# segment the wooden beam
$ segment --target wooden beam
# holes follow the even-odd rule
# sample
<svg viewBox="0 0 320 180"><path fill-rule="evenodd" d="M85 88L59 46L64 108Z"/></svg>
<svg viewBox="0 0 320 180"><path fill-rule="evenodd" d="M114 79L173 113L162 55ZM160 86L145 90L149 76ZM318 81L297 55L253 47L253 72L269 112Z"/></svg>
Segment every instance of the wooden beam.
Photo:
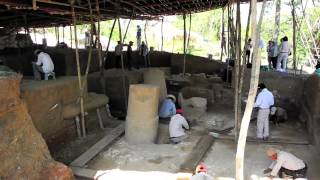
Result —
<svg viewBox="0 0 320 180"><path fill-rule="evenodd" d="M192 151L188 156L181 166L179 172L190 172L190 173L194 172L194 171L196 167L205 155L214 142L214 138L212 136L208 135L203 135L205 136L202 136L194 147Z"/></svg>
<svg viewBox="0 0 320 180"><path fill-rule="evenodd" d="M107 146L111 143L117 138L124 133L125 129L125 123L122 123L119 125L108 133L108 134L99 141L85 152L69 164L72 166L77 167L82 167L93 158Z"/></svg>

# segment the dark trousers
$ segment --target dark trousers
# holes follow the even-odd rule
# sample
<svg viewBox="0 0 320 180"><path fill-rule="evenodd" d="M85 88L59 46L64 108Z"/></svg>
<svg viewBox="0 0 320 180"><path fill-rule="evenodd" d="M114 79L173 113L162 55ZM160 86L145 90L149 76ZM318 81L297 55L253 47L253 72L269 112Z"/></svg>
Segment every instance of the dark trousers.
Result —
<svg viewBox="0 0 320 180"><path fill-rule="evenodd" d="M275 70L276 69L277 63L277 56L275 57L271 57L271 60L272 66Z"/></svg>
<svg viewBox="0 0 320 180"><path fill-rule="evenodd" d="M249 64L250 62L250 50L246 50L246 64Z"/></svg>
<svg viewBox="0 0 320 180"><path fill-rule="evenodd" d="M305 168L298 170L294 170L296 171L291 170L281 167L281 169L279 171L279 177L282 178L283 178L283 173L287 175L292 176L294 179L299 178L306 178L307 170L308 169L306 164Z"/></svg>

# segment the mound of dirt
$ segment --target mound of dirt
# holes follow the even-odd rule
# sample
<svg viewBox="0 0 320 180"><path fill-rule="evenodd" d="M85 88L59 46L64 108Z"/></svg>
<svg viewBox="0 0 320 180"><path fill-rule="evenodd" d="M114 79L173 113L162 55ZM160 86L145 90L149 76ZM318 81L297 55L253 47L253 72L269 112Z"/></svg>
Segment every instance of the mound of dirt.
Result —
<svg viewBox="0 0 320 180"><path fill-rule="evenodd" d="M53 160L50 154L47 146L40 133L35 128L32 121L25 104L20 98L20 86L21 76L14 73L9 76L2 76L0 79L0 152L0 160L1 164L0 169L0 179L53 179L66 180L73 179L73 174L70 168L60 163Z"/></svg>

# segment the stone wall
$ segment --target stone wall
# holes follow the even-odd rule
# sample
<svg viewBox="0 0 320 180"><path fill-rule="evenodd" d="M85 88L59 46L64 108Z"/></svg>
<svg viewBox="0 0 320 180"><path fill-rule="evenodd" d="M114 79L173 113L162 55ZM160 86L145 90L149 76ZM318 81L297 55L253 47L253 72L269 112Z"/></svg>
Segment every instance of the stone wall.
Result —
<svg viewBox="0 0 320 180"><path fill-rule="evenodd" d="M320 105L320 77L316 76L317 75L313 75L306 80L303 92L303 97L301 103L301 112L300 119L306 123L308 131L309 138L312 142L312 143L316 145L319 151L320 151L320 113L319 109Z"/></svg>
<svg viewBox="0 0 320 180"><path fill-rule="evenodd" d="M20 90L19 86L21 77L17 74L13 74L7 77L3 76L0 76L0 134L0 159L1 163L0 170L0 179L50 179L48 180L59 179L66 180L73 179L72 171L66 166L53 160L50 154L47 146L41 135L34 126L25 104L20 98Z"/></svg>

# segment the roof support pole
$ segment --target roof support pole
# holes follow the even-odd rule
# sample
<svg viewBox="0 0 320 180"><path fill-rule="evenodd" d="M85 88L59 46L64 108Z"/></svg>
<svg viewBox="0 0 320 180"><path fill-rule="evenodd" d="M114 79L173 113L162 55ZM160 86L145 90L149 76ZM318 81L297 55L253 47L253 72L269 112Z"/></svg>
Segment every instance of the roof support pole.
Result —
<svg viewBox="0 0 320 180"><path fill-rule="evenodd" d="M291 0L292 9L291 14L292 12L293 26L293 38L292 36L293 40L293 62L294 74L296 75L297 64L296 59L296 17L295 8L295 4L294 0Z"/></svg>
<svg viewBox="0 0 320 180"><path fill-rule="evenodd" d="M37 41L36 30L37 29L33 28L33 32L34 36L35 44L37 44Z"/></svg>
<svg viewBox="0 0 320 180"><path fill-rule="evenodd" d="M225 32L224 34L225 28L224 17L225 7L220 8L222 9L221 22L221 33L220 40L221 46L220 57L220 61L222 61L224 51L225 47Z"/></svg>
<svg viewBox="0 0 320 180"><path fill-rule="evenodd" d="M83 79L82 77L82 89L84 89L87 82L87 78L90 68L92 57L93 41L93 37L91 34L90 38L91 38L90 40L88 56L87 64L85 74ZM89 5L88 8L89 6L90 18L90 22L91 28L90 32L93 32L94 22L93 17L92 8L90 0L87 0Z"/></svg>
<svg viewBox="0 0 320 180"><path fill-rule="evenodd" d="M127 99L128 101L127 97L126 84L125 77L124 64L123 53L121 53L121 62L122 78L123 93L124 97L125 108L127 111L128 104ZM118 22L119 34L119 41L122 42L122 38L121 27L120 18L118 18ZM131 59L127 59L128 61Z"/></svg>
<svg viewBox="0 0 320 180"><path fill-rule="evenodd" d="M107 60L108 55L107 55L109 51L109 48L113 32L115 25L117 21L117 19L114 19L114 21L110 32L107 46L106 51L104 56L105 56L103 63L103 66L104 68Z"/></svg>
<svg viewBox="0 0 320 180"><path fill-rule="evenodd" d="M183 75L185 75L186 69L186 15L184 12L183 16L184 26L184 32L183 47L183 54L184 52L183 57Z"/></svg>
<svg viewBox="0 0 320 180"><path fill-rule="evenodd" d="M146 20L144 28L145 42L145 43L148 47L147 34L146 30L147 32L148 20ZM138 48L139 48L139 47L138 46Z"/></svg>
<svg viewBox="0 0 320 180"><path fill-rule="evenodd" d="M69 28L71 29L69 29L70 35L70 40L71 48L73 48L73 40L72 31L72 27L71 24Z"/></svg>
<svg viewBox="0 0 320 180"><path fill-rule="evenodd" d="M127 34L131 21L131 19L129 19L129 21L127 25L125 33L123 38L122 43L124 43L126 38Z"/></svg>
<svg viewBox="0 0 320 180"><path fill-rule="evenodd" d="M244 180L244 154L247 136L248 129L250 121L255 98L257 93L257 88L259 80L260 68L260 51L259 44L260 34L260 30L266 5L266 0L264 0L262 6L258 24L257 26L257 21L256 17L257 15L257 0L251 0L252 10L252 23L251 25L252 29L251 33L252 33L253 44L252 67L250 83L250 87L249 91L248 98L244 114L242 119L238 142L237 146L236 159L235 170L236 168L236 180Z"/></svg>
<svg viewBox="0 0 320 180"><path fill-rule="evenodd" d="M161 51L163 51L163 38L164 40L163 33L163 25L164 17L162 17L161 24Z"/></svg>
<svg viewBox="0 0 320 180"><path fill-rule="evenodd" d="M104 94L106 94L106 85L104 77L104 68L103 64L104 66L102 55L102 48L100 38L100 20L101 18L100 9L99 5L98 0L94 1L96 2L97 21L98 25L98 30L96 35L96 39L98 44L98 56L99 60L100 74L100 82L102 86Z"/></svg>
<svg viewBox="0 0 320 180"><path fill-rule="evenodd" d="M235 65L234 70L235 68L234 89L234 95L235 101L234 100L235 115L234 113L235 121L235 142L237 141L241 118L241 92L239 88L239 84L241 73L240 75L241 57L241 28L240 9L240 0L237 0L236 20L236 35L235 40L236 38L235 46L236 50L235 48L236 54Z"/></svg>
<svg viewBox="0 0 320 180"><path fill-rule="evenodd" d="M189 44L190 40L191 28L192 20L192 16L190 12L189 21L189 30L188 34L187 47L189 55L190 53L190 48Z"/></svg>
<svg viewBox="0 0 320 180"><path fill-rule="evenodd" d="M82 84L81 77L81 72L79 58L78 44L77 31L76 25L77 23L75 11L74 9L74 5L75 1L73 0L70 1L70 2L72 14L72 18L74 27L75 48L75 52L77 67L77 72L79 88L80 94L79 92L80 103L81 119L82 133L83 137L86 137L85 121L84 112L84 101Z"/></svg>

